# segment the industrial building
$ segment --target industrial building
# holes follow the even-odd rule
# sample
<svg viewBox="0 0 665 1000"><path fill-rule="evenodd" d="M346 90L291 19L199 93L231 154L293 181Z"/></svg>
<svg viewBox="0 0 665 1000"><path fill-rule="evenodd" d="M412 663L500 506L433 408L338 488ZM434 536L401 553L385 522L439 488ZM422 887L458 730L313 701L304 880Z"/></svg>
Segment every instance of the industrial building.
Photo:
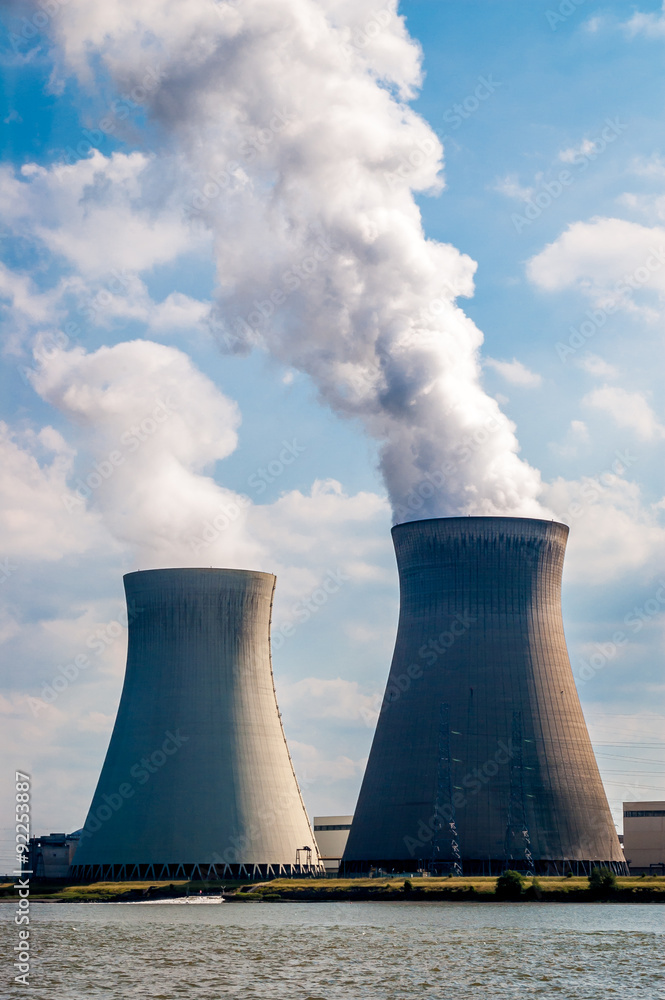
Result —
<svg viewBox="0 0 665 1000"><path fill-rule="evenodd" d="M623 841L625 858L632 874L665 875L665 801L637 801L623 803Z"/></svg>
<svg viewBox="0 0 665 1000"><path fill-rule="evenodd" d="M53 833L43 836L30 838L28 842L28 853L25 866L33 878L51 881L65 880L68 876L70 869L79 841L80 830L70 834Z"/></svg>
<svg viewBox="0 0 665 1000"><path fill-rule="evenodd" d="M266 573L221 569L164 569L127 574L124 579L129 614L129 639L125 680L111 741L70 873L80 881L185 878L267 877L323 871L286 745L274 689L270 652L270 623L275 577Z"/></svg>
<svg viewBox="0 0 665 1000"><path fill-rule="evenodd" d="M627 871L584 720L567 653L561 613L561 581L568 526L551 521L524 517L444 517L403 523L392 528L400 580L400 612L394 656L368 762L343 859L344 872L365 872L371 869L495 874L509 867L548 875L566 872L588 874L593 866L606 865L620 875Z"/></svg>
<svg viewBox="0 0 665 1000"><path fill-rule="evenodd" d="M347 841L353 817L349 815L335 816L313 816L313 828L320 856L325 868L326 873L330 874L338 871Z"/></svg>

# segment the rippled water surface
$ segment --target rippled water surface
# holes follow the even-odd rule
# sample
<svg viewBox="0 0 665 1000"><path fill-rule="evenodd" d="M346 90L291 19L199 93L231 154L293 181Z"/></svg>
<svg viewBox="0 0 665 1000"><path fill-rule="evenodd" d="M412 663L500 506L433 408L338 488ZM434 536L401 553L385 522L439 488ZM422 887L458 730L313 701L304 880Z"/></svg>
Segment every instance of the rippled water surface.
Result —
<svg viewBox="0 0 665 1000"><path fill-rule="evenodd" d="M178 998L270 1000L403 1000L548 998L665 1000L665 981L662 968L665 907L655 905L447 903L393 903L229 904L196 906L97 904L32 904L31 927L35 950L29 991L19 986L0 996L24 994L39 1000L86 1000L90 998ZM14 906L0 906L0 945L5 961L15 942Z"/></svg>

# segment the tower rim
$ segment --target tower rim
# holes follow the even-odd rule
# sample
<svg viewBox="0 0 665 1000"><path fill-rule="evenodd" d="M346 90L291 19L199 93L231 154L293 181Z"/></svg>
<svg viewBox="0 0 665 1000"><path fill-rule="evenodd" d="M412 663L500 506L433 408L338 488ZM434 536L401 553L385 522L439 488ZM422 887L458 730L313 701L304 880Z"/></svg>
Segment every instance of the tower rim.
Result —
<svg viewBox="0 0 665 1000"><path fill-rule="evenodd" d="M217 575L234 576L238 579L247 579L261 577L267 580L276 580L275 574L263 571L247 569L241 569L222 567L167 567L142 570L134 570L123 575L123 580L148 577L159 574L176 574L180 575L199 574Z"/></svg>
<svg viewBox="0 0 665 1000"><path fill-rule="evenodd" d="M570 528L566 523L552 518L538 518L516 515L452 515L445 516L422 518L398 522L391 527L391 534L410 525L425 525L429 523L443 523L460 522L469 524L473 523L504 522L524 522L536 525L554 525L565 530L569 534Z"/></svg>

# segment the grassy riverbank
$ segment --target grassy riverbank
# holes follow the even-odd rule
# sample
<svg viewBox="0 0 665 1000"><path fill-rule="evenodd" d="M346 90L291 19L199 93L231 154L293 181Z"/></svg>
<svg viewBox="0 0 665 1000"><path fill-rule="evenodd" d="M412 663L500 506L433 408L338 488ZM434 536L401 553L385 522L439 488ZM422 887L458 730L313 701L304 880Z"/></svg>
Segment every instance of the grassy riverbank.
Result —
<svg viewBox="0 0 665 1000"><path fill-rule="evenodd" d="M136 882L94 883L90 885L53 885L32 883L30 897L32 901L69 902L109 902L180 897L203 893L218 893L223 888L225 899L233 903L334 901L459 900L488 902L497 901L495 877L445 878L400 878L346 879L281 879L255 884L236 882ZM600 898L589 887L588 878L575 878L542 877L537 879L525 879L521 899L548 902L588 902ZM665 877L618 877L616 887L601 898L617 902L665 902ZM16 898L13 883L0 884L0 901Z"/></svg>
<svg viewBox="0 0 665 1000"><path fill-rule="evenodd" d="M371 879L273 880L237 894L246 898L258 898L264 901L299 901L408 900L471 900L487 902L496 900L496 878L492 877L455 878ZM525 879L521 898L555 902L589 901L597 897L589 888L588 878L567 878L543 877L535 879ZM608 899L623 902L665 902L665 877L617 878L617 889L607 895Z"/></svg>

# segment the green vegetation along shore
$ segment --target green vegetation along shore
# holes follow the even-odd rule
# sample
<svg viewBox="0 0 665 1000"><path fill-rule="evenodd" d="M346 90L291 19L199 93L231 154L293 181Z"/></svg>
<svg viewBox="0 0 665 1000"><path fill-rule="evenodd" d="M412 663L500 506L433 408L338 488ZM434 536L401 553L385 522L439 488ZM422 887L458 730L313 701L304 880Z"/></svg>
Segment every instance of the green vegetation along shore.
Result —
<svg viewBox="0 0 665 1000"><path fill-rule="evenodd" d="M233 882L138 882L94 883L90 885L51 885L32 882L30 901L57 902L116 902L179 897L203 894L223 894L225 901L237 903L336 901L473 901L488 902L509 899L550 902L636 902L665 903L665 877L648 876L619 878L607 884L589 885L589 879L580 877L564 878L554 877L524 878L502 888L495 877L331 879L279 879L261 883ZM0 900L10 901L16 897L13 883L0 884Z"/></svg>

